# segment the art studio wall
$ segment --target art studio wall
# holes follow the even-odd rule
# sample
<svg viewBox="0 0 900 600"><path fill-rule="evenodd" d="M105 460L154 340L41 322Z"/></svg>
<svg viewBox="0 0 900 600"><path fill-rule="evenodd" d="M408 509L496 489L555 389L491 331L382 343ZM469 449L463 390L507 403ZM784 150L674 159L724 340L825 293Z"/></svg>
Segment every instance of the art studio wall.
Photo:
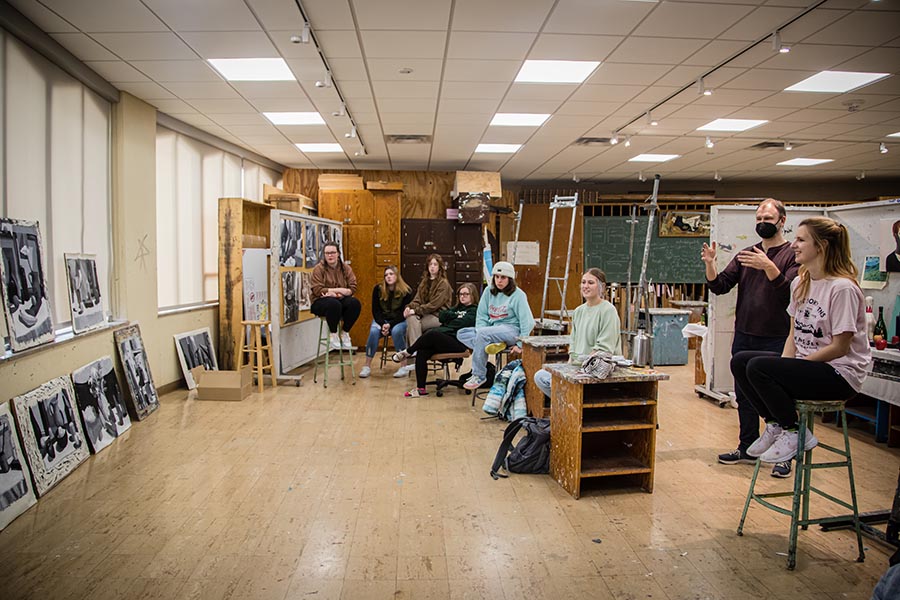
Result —
<svg viewBox="0 0 900 600"><path fill-rule="evenodd" d="M156 244L156 138L157 113L155 108L126 93L122 93L119 102L114 105L112 140L113 157L112 178L113 248L113 269L110 299L105 299L113 309L113 317L139 322L156 386L162 387L182 381L182 374L172 335L208 326L216 339L217 308L205 308L159 316L157 307ZM58 376L67 374L84 365L87 359L116 354L111 329L104 329L10 358L0 364L3 400L22 394Z"/></svg>

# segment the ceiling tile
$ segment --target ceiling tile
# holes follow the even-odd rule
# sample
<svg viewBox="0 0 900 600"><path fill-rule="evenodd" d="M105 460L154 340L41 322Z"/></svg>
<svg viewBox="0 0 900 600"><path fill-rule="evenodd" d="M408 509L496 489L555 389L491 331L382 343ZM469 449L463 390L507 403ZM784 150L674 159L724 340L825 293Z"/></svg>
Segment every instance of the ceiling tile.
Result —
<svg viewBox="0 0 900 600"><path fill-rule="evenodd" d="M721 87L732 89L760 90L781 91L815 74L815 71L768 69L753 69L729 81ZM803 92L784 92L786 93L807 94Z"/></svg>
<svg viewBox="0 0 900 600"><path fill-rule="evenodd" d="M180 35L203 59L216 58L276 58L281 56L263 31L233 31L231 32L185 32Z"/></svg>
<svg viewBox="0 0 900 600"><path fill-rule="evenodd" d="M444 81L480 82L484 81L505 82L512 82L522 65L522 61L496 60L474 60L448 59L445 66Z"/></svg>
<svg viewBox="0 0 900 600"><path fill-rule="evenodd" d="M81 33L57 33L50 36L82 61L114 61L120 59L118 57L85 34Z"/></svg>
<svg viewBox="0 0 900 600"><path fill-rule="evenodd" d="M250 103L260 112L306 112L316 110L313 104L307 98L295 98L291 99L253 99Z"/></svg>
<svg viewBox="0 0 900 600"><path fill-rule="evenodd" d="M898 63L900 65L900 48L889 48L883 47L869 50L850 59L836 66L837 70L872 72L896 72Z"/></svg>
<svg viewBox="0 0 900 600"><path fill-rule="evenodd" d="M642 2L586 2L582 0L560 0L555 7L544 29L544 32L572 34L606 34L615 35L631 31L653 10L658 6L654 3Z"/></svg>
<svg viewBox="0 0 900 600"><path fill-rule="evenodd" d="M147 99L147 102L155 106L161 111L168 114L190 114L195 113L199 114L199 111L194 107L179 99Z"/></svg>
<svg viewBox="0 0 900 600"><path fill-rule="evenodd" d="M298 30L291 30L287 31L267 31L266 41L270 49L273 44L276 50L274 56L280 56L286 59L296 58L303 59L320 59L318 51L314 43L294 43L290 41L292 36L298 35ZM255 32L243 32L250 40L258 34ZM357 45L357 56L359 55Z"/></svg>
<svg viewBox="0 0 900 600"><path fill-rule="evenodd" d="M561 100L531 100L523 99L519 100L509 99L505 99L501 104L496 112L511 113L524 113L553 114L558 109L562 102Z"/></svg>
<svg viewBox="0 0 900 600"><path fill-rule="evenodd" d="M212 119L218 124L226 128L235 125L263 125L271 123L266 118L259 114L253 113L240 113L232 114L225 113L213 115Z"/></svg>
<svg viewBox="0 0 900 600"><path fill-rule="evenodd" d="M430 59L402 58L384 59L373 59L369 58L366 62L369 68L369 76L374 80L407 82L414 81L429 81L436 82L440 81L442 65L442 60ZM400 73L401 69L412 69L412 73Z"/></svg>
<svg viewBox="0 0 900 600"><path fill-rule="evenodd" d="M315 34L319 41L321 49L328 58L360 58L362 55L356 31L322 31Z"/></svg>
<svg viewBox="0 0 900 600"><path fill-rule="evenodd" d="M513 83L506 96L506 100L552 100L561 103L570 96L578 88L578 84L542 84L520 83Z"/></svg>
<svg viewBox="0 0 900 600"><path fill-rule="evenodd" d="M612 54L608 59L610 62L627 63L634 63L667 64L673 65L681 62L701 48L705 44L702 41L691 39L637 37L633 36L626 39Z"/></svg>
<svg viewBox="0 0 900 600"><path fill-rule="evenodd" d="M362 59L343 58L329 59L329 64L333 72L334 78L340 82L347 81L368 81L368 75L365 64Z"/></svg>
<svg viewBox="0 0 900 600"><path fill-rule="evenodd" d="M42 0L43 4L83 32L91 33L98 32L130 32L167 31L167 27L139 0L93 0L89 2L73 2L69 0Z"/></svg>
<svg viewBox="0 0 900 600"><path fill-rule="evenodd" d="M458 98L462 99L469 98L476 96L483 99L501 99L505 94L509 87L510 83L506 82L485 82L463 81L444 81L441 87L441 94L442 98Z"/></svg>
<svg viewBox="0 0 900 600"><path fill-rule="evenodd" d="M454 10L452 27L453 31L486 31L509 32L537 32L541 27L554 4L554 0L517 0L513 11L505 0L456 0Z"/></svg>
<svg viewBox="0 0 900 600"><path fill-rule="evenodd" d="M621 36L581 35L570 35L543 33L538 38L527 58L534 60L571 60L602 61L606 60L611 52L625 39Z"/></svg>
<svg viewBox="0 0 900 600"><path fill-rule="evenodd" d="M412 57L442 59L446 42L447 32L421 31L361 31L363 49L367 58L407 58Z"/></svg>
<svg viewBox="0 0 900 600"><path fill-rule="evenodd" d="M451 5L443 0L393 0L389 2L354 2L358 25L361 30L375 29L380 30L396 29L398 24L403 24L404 28L411 32L426 30L446 30L449 24L450 10Z"/></svg>
<svg viewBox="0 0 900 600"><path fill-rule="evenodd" d="M719 36L720 39L728 40L755 41L776 30L796 16L797 12L796 8L780 6L778 7L761 7L757 8Z"/></svg>
<svg viewBox="0 0 900 600"><path fill-rule="evenodd" d="M146 74L154 80L160 82L208 82L222 81L222 79L208 64L201 60L171 60L169 61L132 61L132 65Z"/></svg>
<svg viewBox="0 0 900 600"><path fill-rule="evenodd" d="M246 125L223 125L224 128L234 135L240 137L244 135L273 135L278 133L278 130L270 124L250 124ZM215 116L211 115L212 119L218 122Z"/></svg>
<svg viewBox="0 0 900 600"><path fill-rule="evenodd" d="M704 46L685 60L684 64L709 67L718 65L727 59L735 55L740 51L745 49L746 43L742 42L719 40L713 40Z"/></svg>
<svg viewBox="0 0 900 600"><path fill-rule="evenodd" d="M44 32L49 33L76 32L76 28L51 10L34 0L7 0L8 3L21 13Z"/></svg>
<svg viewBox="0 0 900 600"><path fill-rule="evenodd" d="M519 60L524 59L536 37L534 33L510 33L474 31L453 31L450 35L447 57L458 59L479 59L483 58Z"/></svg>
<svg viewBox="0 0 900 600"><path fill-rule="evenodd" d="M172 32L131 32L127 33L93 33L93 38L121 58L127 61L142 60L188 60L197 58L197 54Z"/></svg>
<svg viewBox="0 0 900 600"><path fill-rule="evenodd" d="M156 99L170 99L174 98L174 94L161 86L153 82L146 81L144 82L111 82L118 89L127 92L137 97L145 100Z"/></svg>
<svg viewBox="0 0 900 600"><path fill-rule="evenodd" d="M354 21L349 6L348 0L303 0L302 5L316 34L321 30L328 30L337 29L350 30L354 29ZM292 4L292 0L287 0Z"/></svg>
<svg viewBox="0 0 900 600"><path fill-rule="evenodd" d="M292 0L245 0L248 4L265 29L272 31L301 31L304 21L296 3ZM321 3L309 0L304 0L303 5L305 10L310 11L312 5L318 8ZM347 9L346 1L330 0L328 4L336 6L342 6ZM350 22L352 27L352 19Z"/></svg>
<svg viewBox="0 0 900 600"><path fill-rule="evenodd" d="M305 94L297 82L234 82L232 85L237 92L244 97L248 99L267 98L282 98L289 99L299 97L305 97Z"/></svg>
<svg viewBox="0 0 900 600"><path fill-rule="evenodd" d="M630 100L646 88L642 86L612 85L583 85L571 96L570 100L585 101L598 101L607 102L620 101L622 102Z"/></svg>
<svg viewBox="0 0 900 600"><path fill-rule="evenodd" d="M412 82L374 81L372 83L374 91L379 99L425 99L436 100L439 86L438 82L430 81Z"/></svg>
<svg viewBox="0 0 900 600"><path fill-rule="evenodd" d="M569 100L562 105L557 111L556 115L583 116L594 116L601 118L611 114L623 105L619 102L592 102Z"/></svg>
<svg viewBox="0 0 900 600"><path fill-rule="evenodd" d="M178 97L186 99L227 99L238 98L239 94L228 84L223 81L216 82L174 82L166 83L165 87Z"/></svg>
<svg viewBox="0 0 900 600"><path fill-rule="evenodd" d="M195 99L190 101L190 104L204 114L227 113L256 112L255 108L243 99Z"/></svg>
<svg viewBox="0 0 900 600"><path fill-rule="evenodd" d="M679 37L700 38L715 38L727 29L734 26L743 17L750 13L752 8L747 6L705 3L681 2L660 2L652 12L632 33L637 36L667 36L676 31Z"/></svg>
<svg viewBox="0 0 900 600"><path fill-rule="evenodd" d="M172 29L178 31L216 31L223 32L257 30L261 29L259 24L243 0L190 0L189 4L182 0L141 0L152 10Z"/></svg>
<svg viewBox="0 0 900 600"><path fill-rule="evenodd" d="M900 12L894 11L885 12L881 11L876 12L858 11L850 14L807 38L804 42L824 44L861 45L868 46L879 45L896 38L900 29Z"/></svg>
<svg viewBox="0 0 900 600"><path fill-rule="evenodd" d="M772 57L758 66L764 69L787 69L816 71L827 70L834 70L836 66L864 52L865 49L852 46L835 46L802 43L791 46L791 50L789 54L772 53Z"/></svg>
<svg viewBox="0 0 900 600"><path fill-rule="evenodd" d="M440 111L450 113L463 113L467 114L480 113L495 113L499 104L499 100L495 99L470 98L464 99L455 99L443 98L440 102Z"/></svg>
<svg viewBox="0 0 900 600"><path fill-rule="evenodd" d="M406 111L413 112L428 112L433 113L436 109L436 98L386 98L382 97L377 102L378 108L380 113L401 113Z"/></svg>
<svg viewBox="0 0 900 600"><path fill-rule="evenodd" d="M666 65L651 65L611 63L607 62L601 65L585 83L590 84L616 84L639 85L651 85L673 68Z"/></svg>
<svg viewBox="0 0 900 600"><path fill-rule="evenodd" d="M85 63L90 68L96 72L108 81L129 82L138 82L147 81L151 79L126 62L118 61L90 61Z"/></svg>

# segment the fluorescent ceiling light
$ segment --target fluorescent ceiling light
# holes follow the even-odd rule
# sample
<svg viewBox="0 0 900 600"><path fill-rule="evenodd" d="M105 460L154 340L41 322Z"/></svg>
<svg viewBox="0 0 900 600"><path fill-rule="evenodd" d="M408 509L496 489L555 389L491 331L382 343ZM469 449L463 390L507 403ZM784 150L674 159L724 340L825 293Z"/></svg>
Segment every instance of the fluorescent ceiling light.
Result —
<svg viewBox="0 0 900 600"><path fill-rule="evenodd" d="M673 154L641 154L629 159L629 162L666 162L679 157L681 155Z"/></svg>
<svg viewBox="0 0 900 600"><path fill-rule="evenodd" d="M601 63L597 61L535 60L526 60L515 79L516 82L535 83L582 83Z"/></svg>
<svg viewBox="0 0 900 600"><path fill-rule="evenodd" d="M885 137L900 137L900 131L898 131L898 132L890 134L889 134Z"/></svg>
<svg viewBox="0 0 900 600"><path fill-rule="evenodd" d="M490 125L495 126L540 126L549 118L549 114L513 113L496 113L493 118Z"/></svg>
<svg viewBox="0 0 900 600"><path fill-rule="evenodd" d="M521 144L498 144L482 143L477 146L475 150L476 153L514 153L521 148Z"/></svg>
<svg viewBox="0 0 900 600"><path fill-rule="evenodd" d="M833 159L822 159L800 158L793 159L777 163L777 165L782 166L812 166L826 163L833 162Z"/></svg>
<svg viewBox="0 0 900 600"><path fill-rule="evenodd" d="M326 123L319 113L315 112L264 112L263 115L272 123L278 125L323 125Z"/></svg>
<svg viewBox="0 0 900 600"><path fill-rule="evenodd" d="M208 59L209 63L228 81L294 81L295 77L284 60L280 58L240 58L236 59Z"/></svg>
<svg viewBox="0 0 900 600"><path fill-rule="evenodd" d="M888 73L846 72L840 71L823 71L787 88L783 91L838 93L847 92L866 85L891 75Z"/></svg>
<svg viewBox="0 0 900 600"><path fill-rule="evenodd" d="M339 143L298 143L294 145L304 153L342 153L343 149Z"/></svg>
<svg viewBox="0 0 900 600"><path fill-rule="evenodd" d="M729 131L736 132L745 131L755 127L759 126L768 122L767 120L733 119L728 119L720 118L712 121L698 128L697 131Z"/></svg>

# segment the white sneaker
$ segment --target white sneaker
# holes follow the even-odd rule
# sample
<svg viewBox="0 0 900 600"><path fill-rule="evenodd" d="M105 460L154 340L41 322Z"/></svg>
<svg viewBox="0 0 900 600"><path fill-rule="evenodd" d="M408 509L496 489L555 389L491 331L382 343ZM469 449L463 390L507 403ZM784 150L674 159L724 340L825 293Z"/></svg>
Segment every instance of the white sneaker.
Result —
<svg viewBox="0 0 900 600"><path fill-rule="evenodd" d="M362 378L367 378L371 375L371 370L369 366L363 366L359 373L359 377Z"/></svg>
<svg viewBox="0 0 900 600"><path fill-rule="evenodd" d="M337 333L331 333L329 336L329 346L331 350L340 350L342 346L340 338Z"/></svg>
<svg viewBox="0 0 900 600"><path fill-rule="evenodd" d="M783 430L777 423L767 423L763 434L747 448L746 453L750 456L757 458L769 449L774 444L776 440L781 434Z"/></svg>
<svg viewBox="0 0 900 600"><path fill-rule="evenodd" d="M759 457L762 462L771 463L777 463L790 460L797 455L799 435L797 431L791 431L783 430L781 435L777 438L770 448ZM818 439L807 428L805 445L804 450L807 451L818 445Z"/></svg>
<svg viewBox="0 0 900 600"><path fill-rule="evenodd" d="M347 350L352 349L352 342L348 333L343 331L340 335L340 342L343 348L343 349Z"/></svg>
<svg viewBox="0 0 900 600"><path fill-rule="evenodd" d="M394 374L393 377L396 378L400 378L407 377L411 370L411 366L404 366L399 368Z"/></svg>

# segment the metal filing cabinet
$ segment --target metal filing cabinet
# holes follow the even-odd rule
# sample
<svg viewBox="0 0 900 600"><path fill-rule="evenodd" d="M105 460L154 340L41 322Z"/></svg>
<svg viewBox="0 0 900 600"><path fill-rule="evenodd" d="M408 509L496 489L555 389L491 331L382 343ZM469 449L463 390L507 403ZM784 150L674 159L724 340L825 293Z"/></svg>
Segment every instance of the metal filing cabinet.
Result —
<svg viewBox="0 0 900 600"><path fill-rule="evenodd" d="M681 309L659 308L650 308L653 340L652 345L652 358L654 366L667 365L683 365L688 363L688 339L683 337L682 330L688 323L691 311Z"/></svg>

